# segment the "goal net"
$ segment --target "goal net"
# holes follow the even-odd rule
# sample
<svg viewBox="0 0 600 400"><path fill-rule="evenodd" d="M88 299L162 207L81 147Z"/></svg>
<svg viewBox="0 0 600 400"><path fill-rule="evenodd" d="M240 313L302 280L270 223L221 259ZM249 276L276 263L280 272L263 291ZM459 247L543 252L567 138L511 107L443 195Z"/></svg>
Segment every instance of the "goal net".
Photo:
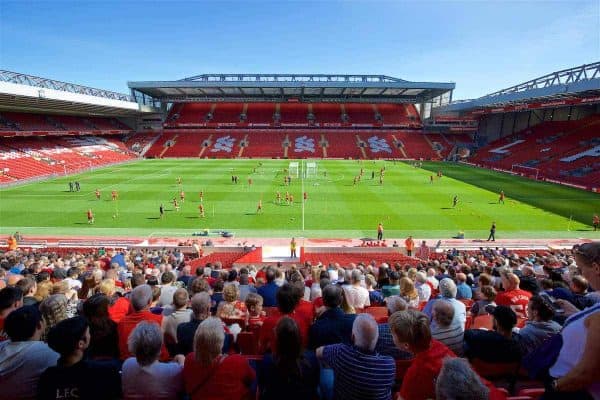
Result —
<svg viewBox="0 0 600 400"><path fill-rule="evenodd" d="M299 163L297 162L290 162L288 167L289 175L290 176L298 178L299 176Z"/></svg>
<svg viewBox="0 0 600 400"><path fill-rule="evenodd" d="M525 166L518 164L513 164L511 167L511 173L529 177L531 178L538 179L540 173L540 169L538 168Z"/></svg>
<svg viewBox="0 0 600 400"><path fill-rule="evenodd" d="M307 178L312 177L316 177L317 175L318 169L317 171L317 166L316 162L307 162L306 164L305 177Z"/></svg>

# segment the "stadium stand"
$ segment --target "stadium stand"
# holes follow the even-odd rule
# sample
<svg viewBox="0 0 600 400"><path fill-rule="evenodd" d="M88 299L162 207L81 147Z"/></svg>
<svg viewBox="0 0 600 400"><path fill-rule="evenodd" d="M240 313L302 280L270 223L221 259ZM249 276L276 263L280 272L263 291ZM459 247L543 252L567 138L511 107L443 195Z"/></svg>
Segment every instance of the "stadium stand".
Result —
<svg viewBox="0 0 600 400"><path fill-rule="evenodd" d="M479 149L471 161L477 164L493 168L498 168L534 176L525 169L513 168L517 165L539 170L538 178L552 179L587 186L600 186L600 162L596 160L597 154L596 148L600 144L598 138L598 131L600 127L600 116L593 115L580 120L570 121L547 121L493 142Z"/></svg>
<svg viewBox="0 0 600 400"><path fill-rule="evenodd" d="M60 137L40 137L14 138L1 140L0 153L0 169L8 178L23 179L68 173L73 173L95 167L108 165L127 161L135 158L134 154L129 151L121 141L108 137L84 136L70 136Z"/></svg>
<svg viewBox="0 0 600 400"><path fill-rule="evenodd" d="M43 132L71 131L92 132L95 134L118 133L122 134L130 132L131 128L114 118L110 118L86 116L86 117L62 115L38 114L15 112L6 112L2 111L0 114L0 131L25 132L29 131L42 133Z"/></svg>
<svg viewBox="0 0 600 400"><path fill-rule="evenodd" d="M329 357L330 344L343 349L352 341L351 328L361 330L368 324L397 336L415 329L425 329L437 339L429 345L427 370L437 381L438 390L445 384L446 372L455 356L446 346L463 347L463 341L449 343L454 336L442 336L437 325L439 316L447 307L438 307L433 288L437 288L452 312L464 313L451 328L459 331L469 345L462 367L470 370L469 386L482 385L495 394L488 398L501 399L511 395L534 399L546 394L542 381L527 377L529 363L523 357L532 340L536 340L535 348L554 335L562 335L563 346L574 346L574 335L591 335L595 328L576 323L577 316L590 316L599 312L598 294L585 287L600 284L600 277L594 268L583 268L580 276L576 265L590 263L598 250L599 243L585 243L574 253L569 250L537 252L523 249L517 252L493 249L459 251L455 249L435 254L436 260L419 260L396 253L372 251L305 252L300 260L300 266L280 269L272 266L237 265L239 260L250 260L252 253L242 248L222 250L206 246L207 256L184 255L181 247L147 249L140 247L115 249L99 256L93 248L71 247L59 249L23 250L12 236L2 250L0 297L6 300L0 310L3 326L0 332L0 373L9 368L2 356L5 348L30 318L44 318L48 325L41 337L37 358L47 363L38 370L12 369L4 375L3 395L22 398L54 384L44 369L54 366L58 357L51 349L67 354L66 337L62 334L60 347L53 337L69 324L99 324L102 317L116 340L135 340L135 329L144 329L140 322L146 320L158 322L176 310L175 330L156 331L168 345L163 360L173 359L180 352L169 332L177 332L177 340L190 340L178 335L191 322L194 333L200 323L203 328L224 330L228 345L218 342L221 352L252 371L271 356L262 341L278 339L271 332L288 324L298 337L298 345L308 343L308 352L317 350L317 357ZM378 384L405 395L417 390L429 392L428 398L435 398L435 386L411 378L424 370L418 358L399 350L381 334L376 348L391 355L391 362L400 368L393 381ZM482 279L490 283L492 274L502 276L494 284L498 293L495 307L477 315L468 310L481 300L455 299L463 275L475 294L482 289ZM114 368L116 384L126 388L133 384L126 371L136 358L127 359L109 347L100 347L103 337L92 330L89 355L94 360L125 362L122 375ZM570 383L572 398L584 398L586 391L594 393L595 388L571 376L568 370L556 384L558 389ZM533 313L519 322L506 302L529 299ZM560 295L573 301L560 300L563 311L559 314L540 296L534 296L541 290L549 297ZM335 314L348 320L348 328L335 327L335 336L329 335L327 320ZM196 378L179 366L178 371L190 395ZM58 297L66 306L57 319L48 305ZM135 306L117 318L131 324L130 329L115 321L118 304L128 310L130 302ZM274 294L282 303L277 307L255 307ZM262 375L257 384L257 394L274 381ZM31 374L31 385L19 385L20 378L15 372ZM175 293L173 306L159 295L163 292ZM101 316L94 305L107 303L108 314ZM413 351L424 351L411 346L415 337L400 337ZM32 313L31 308L22 308L25 301L40 307L40 313ZM356 307L362 295L369 297L370 306ZM231 380L210 382L221 391ZM221 368L231 374L238 369L223 362ZM246 391L257 378L248 372ZM333 281L320 288L322 276L329 276ZM562 278L578 282L576 286L562 285ZM341 307L336 306L337 300L322 304L326 291L328 299L339 299ZM533 275L532 259L543 268ZM301 386L316 391L316 380ZM584 351L597 351L587 340ZM522 277L505 271L505 263ZM191 360L194 347L182 354ZM161 290L153 301L151 287ZM563 323L568 315L576 315L571 323ZM378 306L384 296L388 302L388 307ZM592 357L576 361L577 365L597 358ZM419 296L418 307L412 304L415 293ZM413 280L420 271L428 278ZM142 291L150 296L141 304ZM519 333L510 331L518 321ZM459 322L463 317L467 320L466 329ZM85 388L89 381L75 382ZM564 270L563 275L554 273L556 268ZM192 310L185 310L191 297ZM103 283L94 288L94 278ZM363 277L369 289L361 288ZM311 294L301 301L301 292ZM596 319L588 318L590 324L596 324ZM23 353L20 357L31 357L31 353ZM334 368L334 376L342 372ZM446 386L446 394L454 388ZM510 288L516 282L518 290ZM404 300L392 300L395 295Z"/></svg>

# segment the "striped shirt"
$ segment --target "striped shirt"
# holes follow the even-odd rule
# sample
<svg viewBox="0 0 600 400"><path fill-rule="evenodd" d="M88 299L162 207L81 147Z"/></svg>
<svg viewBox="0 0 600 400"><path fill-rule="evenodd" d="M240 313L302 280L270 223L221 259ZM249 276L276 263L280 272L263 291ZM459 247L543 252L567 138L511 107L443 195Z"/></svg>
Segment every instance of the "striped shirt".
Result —
<svg viewBox="0 0 600 400"><path fill-rule="evenodd" d="M334 370L334 399L339 400L390 400L392 386L395 380L395 361L392 357L362 351L353 346L342 344L336 344L323 347L323 361Z"/></svg>
<svg viewBox="0 0 600 400"><path fill-rule="evenodd" d="M458 356L461 357L464 352L463 348L464 338L464 329L459 325L451 325L445 328L439 327L434 327L431 332L432 338L446 345L450 349Z"/></svg>

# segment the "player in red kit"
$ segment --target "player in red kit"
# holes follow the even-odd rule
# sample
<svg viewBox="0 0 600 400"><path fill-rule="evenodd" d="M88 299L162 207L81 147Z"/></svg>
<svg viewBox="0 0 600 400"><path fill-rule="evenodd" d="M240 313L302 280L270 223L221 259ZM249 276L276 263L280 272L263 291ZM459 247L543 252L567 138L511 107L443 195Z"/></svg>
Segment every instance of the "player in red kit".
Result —
<svg viewBox="0 0 600 400"><path fill-rule="evenodd" d="M91 209L88 209L87 214L88 225L89 224L93 224L94 222L94 217L93 213Z"/></svg>
<svg viewBox="0 0 600 400"><path fill-rule="evenodd" d="M257 207L257 214L262 212L262 200L259 200Z"/></svg>
<svg viewBox="0 0 600 400"><path fill-rule="evenodd" d="M182 189L180 192L180 199L183 204L185 200L185 193Z"/></svg>
<svg viewBox="0 0 600 400"><path fill-rule="evenodd" d="M112 200L114 201L118 199L118 192L115 190L114 189L111 193Z"/></svg>
<svg viewBox="0 0 600 400"><path fill-rule="evenodd" d="M203 191L200 191L199 194L200 201L202 204L203 200Z"/></svg>
<svg viewBox="0 0 600 400"><path fill-rule="evenodd" d="M176 211L179 211L179 205L176 198L175 199L174 197L172 202L174 207Z"/></svg>
<svg viewBox="0 0 600 400"><path fill-rule="evenodd" d="M305 192L304 191L303 196L305 202L308 198L308 196L307 192Z"/></svg>
<svg viewBox="0 0 600 400"><path fill-rule="evenodd" d="M499 199L498 203L506 204L505 203L505 194L503 190L501 190L499 195Z"/></svg>
<svg viewBox="0 0 600 400"><path fill-rule="evenodd" d="M203 204L201 204L198 206L200 217L203 218L205 217L205 213Z"/></svg>
<svg viewBox="0 0 600 400"><path fill-rule="evenodd" d="M101 195L100 191L98 190L100 189L96 189L95 191L95 195L98 200L100 199Z"/></svg>

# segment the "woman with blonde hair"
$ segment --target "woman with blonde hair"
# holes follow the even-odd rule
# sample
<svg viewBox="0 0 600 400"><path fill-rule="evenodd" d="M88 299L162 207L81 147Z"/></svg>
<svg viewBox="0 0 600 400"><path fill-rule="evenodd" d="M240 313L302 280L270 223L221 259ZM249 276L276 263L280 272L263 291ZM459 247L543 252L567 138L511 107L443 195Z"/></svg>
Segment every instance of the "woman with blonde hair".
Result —
<svg viewBox="0 0 600 400"><path fill-rule="evenodd" d="M254 371L244 357L237 354L223 355L222 350L225 337L222 321L214 317L209 317L200 323L194 338L194 351L186 356L183 372L185 390L192 400L218 400L222 399L239 400L251 398L250 388L256 376Z"/></svg>
<svg viewBox="0 0 600 400"><path fill-rule="evenodd" d="M45 323L45 328L41 340L45 341L48 333L52 327L53 327L61 321L69 318L67 314L67 298L62 294L54 294L49 296L44 300L41 303L39 307L43 319Z"/></svg>
<svg viewBox="0 0 600 400"><path fill-rule="evenodd" d="M404 299L408 304L410 308L418 309L419 305L419 297L418 292L415 287L414 283L409 277L405 277L400 280L400 297Z"/></svg>
<svg viewBox="0 0 600 400"><path fill-rule="evenodd" d="M105 279L100 282L97 288L99 293L106 295L110 299L109 312L110 319L117 323L119 323L129 312L130 306L130 302L125 298L119 295L116 290L115 279Z"/></svg>
<svg viewBox="0 0 600 400"><path fill-rule="evenodd" d="M245 318L247 314L247 309L245 303L239 300L239 289L237 285L229 284L224 287L223 291L223 295L224 301L221 302L218 307L217 314L219 318L235 319L240 318Z"/></svg>
<svg viewBox="0 0 600 400"><path fill-rule="evenodd" d="M41 302L50 296L51 292L53 289L53 285L51 281L45 280L46 281L39 282L37 285L36 293L34 294L34 298L39 302Z"/></svg>

